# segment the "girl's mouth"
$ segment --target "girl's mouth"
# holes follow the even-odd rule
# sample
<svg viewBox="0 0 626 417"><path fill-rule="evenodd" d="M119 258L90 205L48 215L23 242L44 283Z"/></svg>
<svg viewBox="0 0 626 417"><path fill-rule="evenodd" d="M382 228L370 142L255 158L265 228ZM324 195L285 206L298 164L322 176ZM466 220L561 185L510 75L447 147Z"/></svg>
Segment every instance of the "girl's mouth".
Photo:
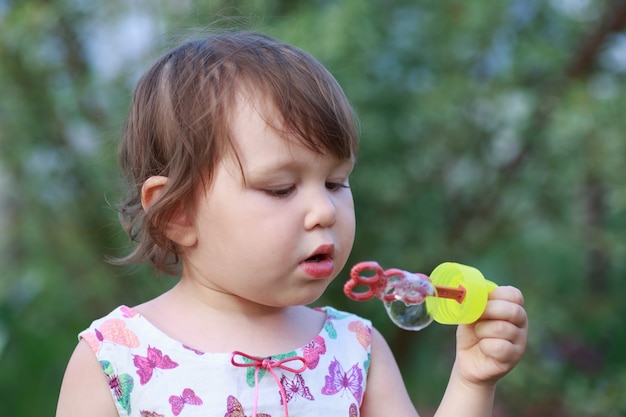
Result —
<svg viewBox="0 0 626 417"><path fill-rule="evenodd" d="M301 268L310 276L314 278L325 278L331 275L334 270L334 261L332 255L334 251L334 245L322 245L315 251L313 255L308 258L300 264Z"/></svg>
<svg viewBox="0 0 626 417"><path fill-rule="evenodd" d="M319 255L315 255L307 259L305 262L309 262L314 263L325 261L324 260L329 258L329 256L327 255L321 254L317 254Z"/></svg>

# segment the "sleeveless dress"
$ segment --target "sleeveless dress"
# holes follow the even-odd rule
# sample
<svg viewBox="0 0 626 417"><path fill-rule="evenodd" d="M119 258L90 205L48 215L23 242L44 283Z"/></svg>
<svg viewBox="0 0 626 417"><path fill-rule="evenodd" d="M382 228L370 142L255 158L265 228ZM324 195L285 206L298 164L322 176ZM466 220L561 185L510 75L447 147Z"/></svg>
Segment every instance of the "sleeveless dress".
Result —
<svg viewBox="0 0 626 417"><path fill-rule="evenodd" d="M358 416L365 389L369 365L372 327L370 322L357 316L328 307L317 309L326 313L325 325L318 335L304 346L295 350L268 357L254 357L242 352L220 353L205 353L184 345L163 333L136 311L122 305L106 316L96 321L78 336L89 343L103 370L120 416L158 417L163 416L200 417L354 417Z"/></svg>

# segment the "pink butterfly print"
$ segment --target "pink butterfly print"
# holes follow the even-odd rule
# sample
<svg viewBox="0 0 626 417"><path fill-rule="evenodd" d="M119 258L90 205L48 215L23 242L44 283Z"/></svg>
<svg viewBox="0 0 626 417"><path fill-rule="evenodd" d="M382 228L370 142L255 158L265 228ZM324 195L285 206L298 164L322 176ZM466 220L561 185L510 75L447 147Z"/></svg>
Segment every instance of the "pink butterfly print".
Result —
<svg viewBox="0 0 626 417"><path fill-rule="evenodd" d="M143 417L165 417L165 416L156 412L141 410L140 412L140 416Z"/></svg>
<svg viewBox="0 0 626 417"><path fill-rule="evenodd" d="M197 355L204 355L205 353L201 351L195 349L189 346L183 344L182 347L193 352Z"/></svg>
<svg viewBox="0 0 626 417"><path fill-rule="evenodd" d="M235 396L229 395L227 398L227 412L223 417L246 417L243 408L241 404ZM272 417L268 414L262 413L257 413L256 416L259 417Z"/></svg>
<svg viewBox="0 0 626 417"><path fill-rule="evenodd" d="M371 343L371 330L367 327L360 321L354 321L348 324L348 329L356 333L357 340L362 346L366 350Z"/></svg>
<svg viewBox="0 0 626 417"><path fill-rule="evenodd" d="M147 356L143 357L139 355L133 355L133 362L137 369L136 371L140 378L140 384L145 385L152 377L154 369L158 368L161 369L172 369L178 366L178 363L174 362L168 355L163 355L159 349L148 346L147 351Z"/></svg>
<svg viewBox="0 0 626 417"><path fill-rule="evenodd" d="M87 341L93 351L97 352L104 341L109 341L119 345L135 348L139 347L140 345L139 339L135 333L126 327L126 323L121 319L110 319L103 322L93 333L89 332L82 335L82 338Z"/></svg>
<svg viewBox="0 0 626 417"><path fill-rule="evenodd" d="M304 346L303 351L303 355L306 361L308 368L312 370L316 368L318 364L320 359L320 355L325 354L326 350L325 341L323 337L318 335L313 341Z"/></svg>
<svg viewBox="0 0 626 417"><path fill-rule="evenodd" d="M123 317L127 318L131 318L137 316L138 314L140 314L131 308L126 306L122 306L121 305L120 310L122 313Z"/></svg>
<svg viewBox="0 0 626 417"><path fill-rule="evenodd" d="M358 409L356 404L352 403L349 408L349 417L358 417Z"/></svg>
<svg viewBox="0 0 626 417"><path fill-rule="evenodd" d="M305 385L304 378L299 374L295 374L294 378L290 380L283 374L280 380L285 392L286 400L288 403L293 398L299 396L304 398L308 400L315 400L308 386ZM281 404L283 404L282 395L281 397Z"/></svg>
<svg viewBox="0 0 626 417"><path fill-rule="evenodd" d="M354 396L356 400L360 402L362 398L362 392L363 374L357 363L354 365L345 373L336 357L329 366L329 375L325 376L325 384L321 391L325 395L334 395L340 392L343 393L347 390Z"/></svg>
<svg viewBox="0 0 626 417"><path fill-rule="evenodd" d="M202 405L203 403L202 399L195 395L195 392L189 388L185 388L181 396L177 396L173 395L169 397L169 403L171 404L172 412L177 417L182 411L185 405Z"/></svg>

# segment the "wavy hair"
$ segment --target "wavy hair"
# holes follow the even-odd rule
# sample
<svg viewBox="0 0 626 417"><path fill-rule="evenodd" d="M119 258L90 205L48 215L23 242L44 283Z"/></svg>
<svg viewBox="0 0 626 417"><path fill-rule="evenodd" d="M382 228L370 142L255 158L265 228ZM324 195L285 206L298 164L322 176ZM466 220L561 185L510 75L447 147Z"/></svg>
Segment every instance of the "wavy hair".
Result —
<svg viewBox="0 0 626 417"><path fill-rule="evenodd" d="M129 255L111 260L117 264L141 263L150 261L157 270L170 274L178 274L180 248L165 235L166 226L177 210L193 208L198 186L210 184L216 165L228 150L234 150L230 128L238 93L242 91L253 92L269 105L278 122L274 127L287 137L293 138L319 154L330 154L343 159L355 156L358 144L356 121L353 111L340 86L326 68L306 52L268 36L252 32L237 32L211 35L205 39L187 42L165 54L140 78L136 87L120 144L119 152L122 170L128 186L128 195L118 209L122 225L136 245ZM156 175L169 177L167 184L151 206L144 211L141 201L141 187L147 179Z"/></svg>

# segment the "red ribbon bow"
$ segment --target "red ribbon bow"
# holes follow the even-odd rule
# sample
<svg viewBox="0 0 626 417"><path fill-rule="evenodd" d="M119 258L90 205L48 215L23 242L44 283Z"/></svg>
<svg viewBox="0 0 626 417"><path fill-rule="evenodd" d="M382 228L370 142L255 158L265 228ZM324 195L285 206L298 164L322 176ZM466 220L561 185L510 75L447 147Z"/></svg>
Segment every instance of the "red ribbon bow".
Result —
<svg viewBox="0 0 626 417"><path fill-rule="evenodd" d="M285 413L285 417L289 417L286 394L284 388L275 372L274 373L273 368L279 368L294 373L302 373L307 367L306 359L300 356L297 356L276 360L269 357L264 358L251 356L239 351L232 352L231 362L234 366L241 367L254 367L255 371L254 375L255 381L255 386L253 412L252 417L257 417L258 393L258 375L260 369L265 369L272 375L279 389L283 404ZM287 363L297 361L302 363L301 368L295 368L285 365ZM244 361L239 362L235 359L238 357L246 358L249 362Z"/></svg>

